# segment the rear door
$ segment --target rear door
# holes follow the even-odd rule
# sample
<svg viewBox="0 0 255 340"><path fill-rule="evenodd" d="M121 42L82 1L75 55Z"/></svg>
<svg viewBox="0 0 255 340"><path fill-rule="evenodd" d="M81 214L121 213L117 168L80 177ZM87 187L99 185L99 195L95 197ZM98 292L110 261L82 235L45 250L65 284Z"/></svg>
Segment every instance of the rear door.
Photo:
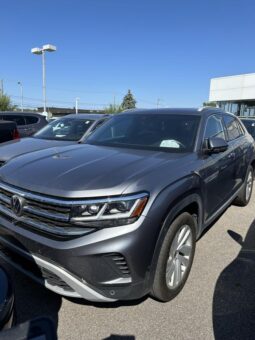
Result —
<svg viewBox="0 0 255 340"><path fill-rule="evenodd" d="M249 147L249 143L245 135L244 130L236 117L229 115L225 114L224 117L224 121L227 131L228 143L232 149L235 156L235 172L234 176L235 176L234 186L233 190L236 191L240 188L245 178L248 164L247 163L247 152Z"/></svg>

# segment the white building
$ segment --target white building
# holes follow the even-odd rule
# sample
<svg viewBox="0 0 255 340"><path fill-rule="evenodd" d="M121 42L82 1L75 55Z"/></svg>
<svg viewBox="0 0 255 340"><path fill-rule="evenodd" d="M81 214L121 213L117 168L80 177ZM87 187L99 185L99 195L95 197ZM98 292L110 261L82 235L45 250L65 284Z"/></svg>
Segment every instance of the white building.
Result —
<svg viewBox="0 0 255 340"><path fill-rule="evenodd" d="M255 72L250 74L245 74L233 76L224 77L216 78L211 79L210 86L210 90L209 101L217 102L218 106L225 110L233 113L239 116L255 116Z"/></svg>

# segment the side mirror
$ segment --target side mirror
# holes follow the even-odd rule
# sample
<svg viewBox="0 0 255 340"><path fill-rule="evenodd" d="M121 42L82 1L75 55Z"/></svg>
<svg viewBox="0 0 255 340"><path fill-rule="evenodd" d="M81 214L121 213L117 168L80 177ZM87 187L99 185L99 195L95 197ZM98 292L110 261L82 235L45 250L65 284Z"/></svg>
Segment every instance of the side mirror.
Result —
<svg viewBox="0 0 255 340"><path fill-rule="evenodd" d="M214 154L223 152L227 150L228 149L228 145L227 143L224 139L216 137L212 137L207 140L207 145L205 149L206 153L210 154Z"/></svg>

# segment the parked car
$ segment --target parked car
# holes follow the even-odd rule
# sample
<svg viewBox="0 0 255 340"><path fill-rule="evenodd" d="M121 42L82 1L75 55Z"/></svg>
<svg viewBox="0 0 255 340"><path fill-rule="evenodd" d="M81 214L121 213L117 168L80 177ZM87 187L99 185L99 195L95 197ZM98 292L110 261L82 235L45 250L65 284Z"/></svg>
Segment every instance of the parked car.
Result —
<svg viewBox="0 0 255 340"><path fill-rule="evenodd" d="M242 123L243 123L247 130L255 140L255 119L253 118L241 118Z"/></svg>
<svg viewBox="0 0 255 340"><path fill-rule="evenodd" d="M15 310L15 299L13 285L10 277L4 269L0 266L0 339L7 340L19 339L26 340L36 340L40 339L51 340L57 340L56 328L52 320L44 317L33 319L21 324L16 325Z"/></svg>
<svg viewBox="0 0 255 340"><path fill-rule="evenodd" d="M77 115L68 115L53 121L47 125L31 137L24 138L0 145L0 166L4 164L5 162L18 155L39 150L45 149L57 146L74 144L78 142L84 142L87 136L109 119L110 115L94 114L79 114Z"/></svg>
<svg viewBox="0 0 255 340"><path fill-rule="evenodd" d="M12 284L10 279L8 275L4 269L0 267L0 331L11 327L13 323L14 307L14 294Z"/></svg>
<svg viewBox="0 0 255 340"><path fill-rule="evenodd" d="M16 123L15 122L7 121L0 121L0 143L1 143L15 139L21 138L19 136L19 132L18 132Z"/></svg>
<svg viewBox="0 0 255 340"><path fill-rule="evenodd" d="M0 120L4 120L13 121L17 124L20 137L25 137L33 135L35 133L43 127L48 124L46 117L40 114L35 113L19 112L0 112Z"/></svg>
<svg viewBox="0 0 255 340"><path fill-rule="evenodd" d="M54 292L71 297L80 297L93 301L111 301L137 299L149 293L161 301L169 301L181 291L188 277L194 257L196 241L205 229L214 222L232 202L243 206L247 205L251 197L255 164L254 141L237 118L216 108L197 109L168 109L127 111L112 118L90 136L84 144L53 148L23 155L10 161L0 169L0 243L4 248L7 261L41 282ZM34 262L40 270L34 268Z"/></svg>

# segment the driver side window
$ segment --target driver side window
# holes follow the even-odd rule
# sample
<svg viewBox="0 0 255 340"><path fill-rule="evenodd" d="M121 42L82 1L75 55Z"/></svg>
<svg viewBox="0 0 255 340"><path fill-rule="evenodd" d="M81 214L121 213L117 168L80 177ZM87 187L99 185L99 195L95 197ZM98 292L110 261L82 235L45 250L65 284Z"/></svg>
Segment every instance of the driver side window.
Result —
<svg viewBox="0 0 255 340"><path fill-rule="evenodd" d="M220 117L216 115L213 115L208 118L206 125L204 139L208 139L214 137L221 138L225 140L226 140L224 129L221 117Z"/></svg>

